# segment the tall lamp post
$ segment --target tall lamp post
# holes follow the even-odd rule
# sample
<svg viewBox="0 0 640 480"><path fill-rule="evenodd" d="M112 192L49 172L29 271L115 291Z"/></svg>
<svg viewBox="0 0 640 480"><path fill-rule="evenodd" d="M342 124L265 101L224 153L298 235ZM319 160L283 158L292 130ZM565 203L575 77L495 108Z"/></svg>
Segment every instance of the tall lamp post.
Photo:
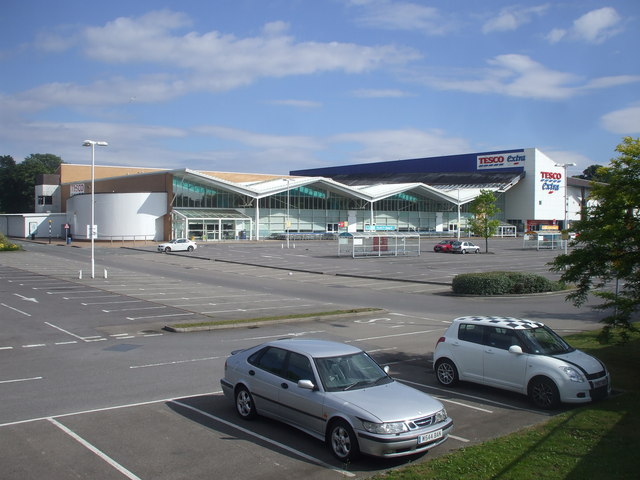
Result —
<svg viewBox="0 0 640 480"><path fill-rule="evenodd" d="M95 247L94 242L95 210L95 146L106 146L109 144L104 141L85 140L82 145L87 147L91 147L92 156L91 173L91 223L90 227L91 249L91 278L95 278Z"/></svg>
<svg viewBox="0 0 640 480"><path fill-rule="evenodd" d="M562 164L555 164L556 167L560 167L564 169L564 181L565 185L564 190L564 218L563 229L568 230L567 226L568 196L568 185L567 168L570 167L576 166L576 163L566 163ZM568 238L564 240L564 254L566 255L568 252Z"/></svg>

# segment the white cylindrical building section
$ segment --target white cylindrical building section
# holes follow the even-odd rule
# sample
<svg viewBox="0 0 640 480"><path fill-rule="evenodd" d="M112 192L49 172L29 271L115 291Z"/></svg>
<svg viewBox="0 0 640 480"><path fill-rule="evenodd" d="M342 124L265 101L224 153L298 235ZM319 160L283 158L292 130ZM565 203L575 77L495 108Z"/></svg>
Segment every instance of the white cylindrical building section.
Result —
<svg viewBox="0 0 640 480"><path fill-rule="evenodd" d="M95 193L95 222L97 226L97 240L120 240L143 239L158 241L163 240L163 218L167 213L167 193L145 193ZM88 228L91 222L91 195L86 194L72 196L67 203L67 215L68 223L72 225L72 235L78 239L89 239Z"/></svg>

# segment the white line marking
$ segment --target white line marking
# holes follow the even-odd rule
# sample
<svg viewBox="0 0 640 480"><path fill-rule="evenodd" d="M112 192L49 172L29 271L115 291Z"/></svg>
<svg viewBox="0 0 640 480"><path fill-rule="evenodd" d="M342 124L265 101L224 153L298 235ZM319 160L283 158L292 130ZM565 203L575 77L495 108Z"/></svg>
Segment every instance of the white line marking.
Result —
<svg viewBox="0 0 640 480"><path fill-rule="evenodd" d="M10 306L3 303L0 303L0 305L15 311L29 317L32 315L30 314L25 312Z"/></svg>
<svg viewBox="0 0 640 480"><path fill-rule="evenodd" d="M449 435L449 438L453 439L466 443L470 441L471 440L460 437L452 435Z"/></svg>
<svg viewBox="0 0 640 480"><path fill-rule="evenodd" d="M71 430L53 418L48 418L48 421L57 427L77 441L86 448L131 480L141 480L140 478L124 467L100 450L88 442Z"/></svg>
<svg viewBox="0 0 640 480"><path fill-rule="evenodd" d="M55 345L63 345L76 344L79 342L75 341L68 341L66 342L56 342Z"/></svg>
<svg viewBox="0 0 640 480"><path fill-rule="evenodd" d="M128 367L131 369L134 369L152 367L160 366L175 365L185 363L213 360L219 359L224 357L217 356L215 357L210 357L194 359L166 362L160 363L132 366Z"/></svg>
<svg viewBox="0 0 640 480"><path fill-rule="evenodd" d="M143 307L120 309L112 309L114 310L102 309L103 313L121 312L134 310L133 311L147 310L156 309L165 309L168 307L166 306L154 306L152 307Z"/></svg>
<svg viewBox="0 0 640 480"><path fill-rule="evenodd" d="M183 313L181 314L173 314L161 315L151 316L131 317L126 317L126 319L131 321L136 320L142 319L157 318L169 317L186 316L194 315L194 313Z"/></svg>
<svg viewBox="0 0 640 480"><path fill-rule="evenodd" d="M18 379L8 380L0 381L0 384L11 383L22 382L36 380L40 380L44 378L40 376L39 377L35 377Z"/></svg>
<svg viewBox="0 0 640 480"><path fill-rule="evenodd" d="M346 343L374 340L386 338L390 338L402 336L422 334L423 333L431 333L436 331L440 331L440 329L436 330L432 330L412 332L408 332L399 334L387 335L374 337L362 338L343 342Z"/></svg>
<svg viewBox="0 0 640 480"><path fill-rule="evenodd" d="M43 347L47 345L45 344L31 344L27 345L24 345L21 347L26 348L30 348Z"/></svg>
<svg viewBox="0 0 640 480"><path fill-rule="evenodd" d="M10 347L0 347L0 350L11 350L15 347L8 346Z"/></svg>
<svg viewBox="0 0 640 480"><path fill-rule="evenodd" d="M141 406L152 405L154 404L171 402L178 399L174 397L175 398L168 398L148 401L114 406L73 412L53 416L40 417L22 420L0 424L0 428L5 427L35 422L44 420L48 420L52 418L60 418L108 411ZM191 398L214 395L221 395L223 391L214 391L216 392L200 393L178 398L184 398L186 397Z"/></svg>
<svg viewBox="0 0 640 480"><path fill-rule="evenodd" d="M256 433L231 422L229 422L221 418L176 400L172 401L174 403L188 409L228 426L241 431L246 434L253 437L283 449L311 462L347 477L355 477L355 474L335 467L307 454L281 443Z"/></svg>
<svg viewBox="0 0 640 480"><path fill-rule="evenodd" d="M58 330L71 336L81 340L85 340L84 338L78 335L72 333L55 325L48 322L44 322L45 324L50 326Z"/></svg>

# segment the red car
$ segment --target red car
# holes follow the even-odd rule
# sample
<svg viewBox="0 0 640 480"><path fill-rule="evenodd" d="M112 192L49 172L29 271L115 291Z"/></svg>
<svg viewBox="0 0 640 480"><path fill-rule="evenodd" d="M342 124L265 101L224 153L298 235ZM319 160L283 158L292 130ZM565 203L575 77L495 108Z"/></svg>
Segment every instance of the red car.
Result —
<svg viewBox="0 0 640 480"><path fill-rule="evenodd" d="M434 246L434 252L452 252L452 244L456 241L454 240L443 240Z"/></svg>

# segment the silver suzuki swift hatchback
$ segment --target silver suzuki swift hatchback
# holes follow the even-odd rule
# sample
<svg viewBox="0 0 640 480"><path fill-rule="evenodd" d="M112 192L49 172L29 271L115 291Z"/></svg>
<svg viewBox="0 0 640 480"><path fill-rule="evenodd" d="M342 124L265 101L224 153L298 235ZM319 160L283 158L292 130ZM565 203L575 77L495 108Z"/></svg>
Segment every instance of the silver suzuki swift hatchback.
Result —
<svg viewBox="0 0 640 480"><path fill-rule="evenodd" d="M437 343L434 355L434 367L438 382L444 386L453 386L459 381L468 381L526 394L538 408L551 409L558 407L560 403L583 403L609 396L611 389L611 379L605 365L594 357L572 347L550 328L541 323L509 317L485 316L468 316L455 319Z"/></svg>

